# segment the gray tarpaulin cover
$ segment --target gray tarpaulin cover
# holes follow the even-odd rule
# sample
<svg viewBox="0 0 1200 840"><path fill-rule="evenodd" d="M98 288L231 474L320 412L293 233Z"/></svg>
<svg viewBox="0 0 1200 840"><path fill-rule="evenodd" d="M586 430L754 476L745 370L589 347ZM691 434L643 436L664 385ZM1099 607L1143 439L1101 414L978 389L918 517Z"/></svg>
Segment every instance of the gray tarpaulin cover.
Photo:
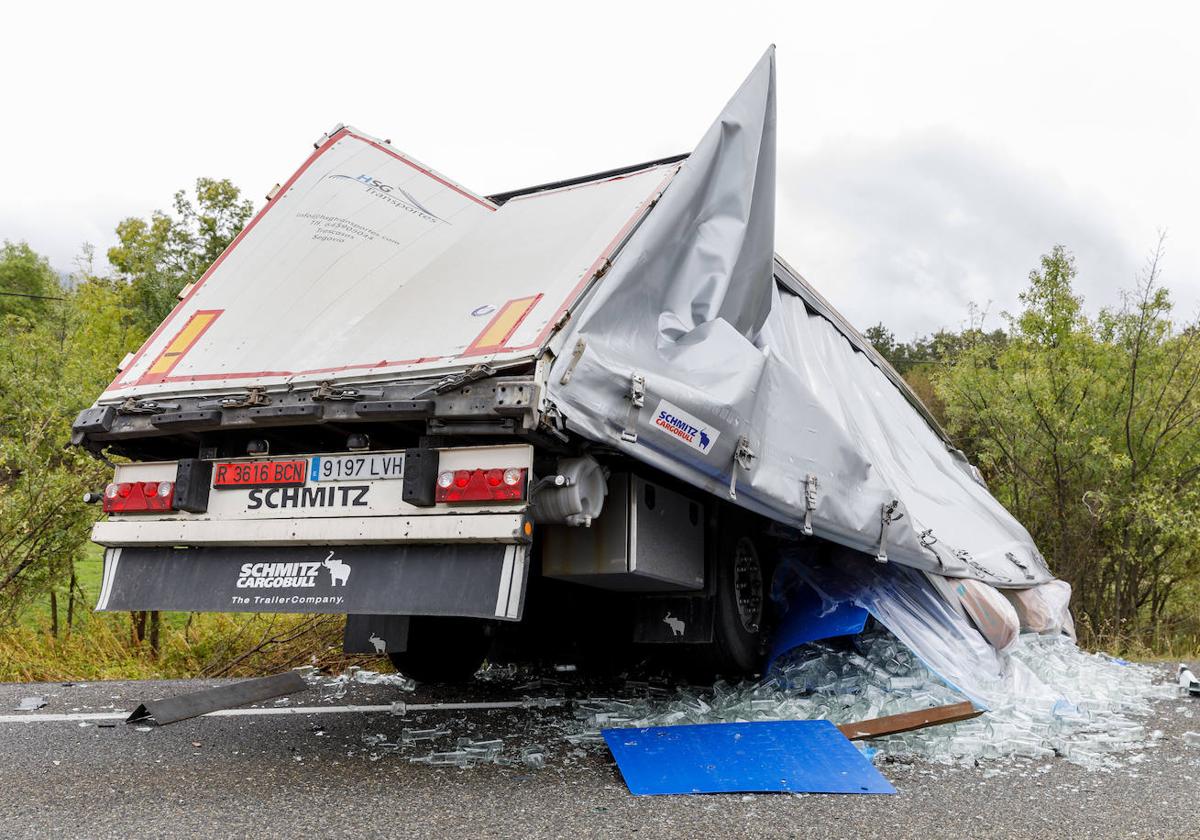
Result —
<svg viewBox="0 0 1200 840"><path fill-rule="evenodd" d="M765 55L722 112L569 325L550 376L549 396L571 429L754 510L822 536L879 558L953 577L972 577L1003 587L1026 587L1052 579L1028 533L973 476L970 465L918 411L883 370L884 363L806 290L804 283L773 258L776 127L774 49Z"/></svg>

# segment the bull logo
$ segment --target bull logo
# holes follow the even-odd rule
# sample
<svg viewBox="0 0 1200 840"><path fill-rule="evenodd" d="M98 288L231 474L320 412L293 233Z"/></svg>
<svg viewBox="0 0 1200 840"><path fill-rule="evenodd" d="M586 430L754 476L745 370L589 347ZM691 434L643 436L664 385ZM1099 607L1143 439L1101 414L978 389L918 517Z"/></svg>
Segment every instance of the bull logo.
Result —
<svg viewBox="0 0 1200 840"><path fill-rule="evenodd" d="M322 564L329 572L331 577L331 586L346 585L351 572L351 567L342 561L334 557L334 551L331 551Z"/></svg>

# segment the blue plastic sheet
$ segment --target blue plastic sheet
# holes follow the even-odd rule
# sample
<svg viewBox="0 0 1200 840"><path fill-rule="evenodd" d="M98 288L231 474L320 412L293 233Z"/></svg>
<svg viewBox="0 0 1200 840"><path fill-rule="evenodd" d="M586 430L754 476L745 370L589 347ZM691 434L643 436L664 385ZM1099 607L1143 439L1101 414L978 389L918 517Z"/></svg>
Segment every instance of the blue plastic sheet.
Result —
<svg viewBox="0 0 1200 840"><path fill-rule="evenodd" d="M895 789L830 721L820 720L706 724L606 730L602 733L632 794L639 795L751 792L864 793L895 793Z"/></svg>
<svg viewBox="0 0 1200 840"><path fill-rule="evenodd" d="M801 644L834 637L859 634L864 628L868 614L867 610L850 602L828 603L810 586L803 584L792 588L786 599L786 609L772 639L769 662L773 663L780 656Z"/></svg>

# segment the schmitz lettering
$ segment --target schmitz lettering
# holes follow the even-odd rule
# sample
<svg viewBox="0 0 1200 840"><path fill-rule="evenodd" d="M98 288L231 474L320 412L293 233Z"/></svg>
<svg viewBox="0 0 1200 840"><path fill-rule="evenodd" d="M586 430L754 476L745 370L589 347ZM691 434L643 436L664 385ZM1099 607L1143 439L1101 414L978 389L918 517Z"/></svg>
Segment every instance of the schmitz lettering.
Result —
<svg viewBox="0 0 1200 840"><path fill-rule="evenodd" d="M371 485L323 485L321 486L290 487L250 490L248 495L247 510L257 510L262 508L273 509L341 507L369 507L367 499Z"/></svg>
<svg viewBox="0 0 1200 840"><path fill-rule="evenodd" d="M719 431L691 414L663 399L656 409L652 422L656 428L704 454L708 453L719 437Z"/></svg>
<svg viewBox="0 0 1200 840"><path fill-rule="evenodd" d="M252 588L310 588L316 586L316 577L322 565L320 562L262 562L241 564L239 577L236 584L239 589Z"/></svg>

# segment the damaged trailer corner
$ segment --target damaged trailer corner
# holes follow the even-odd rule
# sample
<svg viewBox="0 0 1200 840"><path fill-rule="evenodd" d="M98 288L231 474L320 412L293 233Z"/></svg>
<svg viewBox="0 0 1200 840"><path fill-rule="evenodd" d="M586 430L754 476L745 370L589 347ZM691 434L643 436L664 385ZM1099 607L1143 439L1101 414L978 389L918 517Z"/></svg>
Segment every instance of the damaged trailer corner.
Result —
<svg viewBox="0 0 1200 840"><path fill-rule="evenodd" d="M868 613L915 649L928 666L983 706L1010 668L1007 653L1021 629L1070 633L1066 599L1027 532L1000 504L904 382L810 284L775 252L776 129L775 54L765 54L692 153L523 190L483 197L359 130L340 125L328 134L74 424L72 441L101 456L121 455L92 538L107 550L98 609L345 613L347 649L379 652L418 679L466 679L487 656L544 656L546 647L599 662L645 657L705 674L753 674L788 651L772 634L804 641L862 632Z"/></svg>

